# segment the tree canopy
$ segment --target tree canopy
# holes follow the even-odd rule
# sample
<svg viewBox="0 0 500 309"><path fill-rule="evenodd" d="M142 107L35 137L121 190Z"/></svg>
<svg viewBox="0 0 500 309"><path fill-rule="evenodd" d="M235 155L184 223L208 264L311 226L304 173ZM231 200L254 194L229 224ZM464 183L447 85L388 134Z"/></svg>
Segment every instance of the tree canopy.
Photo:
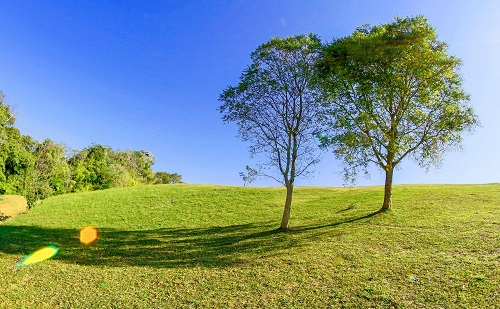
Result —
<svg viewBox="0 0 500 309"><path fill-rule="evenodd" d="M421 166L427 168L439 164L445 151L459 146L464 131L470 131L477 125L478 119L468 104L470 97L463 89L459 71L461 60L447 53L447 44L438 40L435 30L423 16L406 18L397 18L391 23L374 26L367 25L360 27L350 36L337 39L326 46L318 62L319 81L327 94L326 99L330 108L323 118L331 130L322 144L333 147L336 156L344 163L346 179L354 179L359 171L367 172L368 164L373 163L386 172L385 195L382 210L391 209L393 169L406 157L411 157Z"/></svg>
<svg viewBox="0 0 500 309"><path fill-rule="evenodd" d="M318 162L317 141L313 139L316 126L315 116L319 105L319 90L312 82L315 62L321 48L321 42L317 36L311 34L284 38L274 38L258 47L251 55L252 64L244 71L237 86L230 86L221 93L219 100L223 102L220 108L224 122L237 122L239 135L245 141L250 142L250 155L262 154L266 160L259 165L259 175L271 177L286 186L287 194L281 228L287 228L290 212L294 184L296 177L307 176L309 167ZM270 167L274 173L268 173Z"/></svg>
<svg viewBox="0 0 500 309"><path fill-rule="evenodd" d="M50 196L72 192L150 184L162 184L182 182L182 176L176 173L154 172L151 168L155 161L154 155L148 151L114 150L110 147L95 144L80 151L70 152L67 147L47 139L40 143L29 136L21 134L18 129L14 127L15 117L9 105L5 102L3 93L0 92L0 194L19 194L24 195L30 208L35 205L37 201Z"/></svg>

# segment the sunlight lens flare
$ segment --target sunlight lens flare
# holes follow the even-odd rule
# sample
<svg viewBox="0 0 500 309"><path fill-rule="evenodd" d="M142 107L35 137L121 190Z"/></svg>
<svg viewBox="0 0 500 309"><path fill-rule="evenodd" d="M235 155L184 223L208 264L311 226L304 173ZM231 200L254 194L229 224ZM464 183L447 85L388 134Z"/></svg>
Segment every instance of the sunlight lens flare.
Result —
<svg viewBox="0 0 500 309"><path fill-rule="evenodd" d="M97 229L96 228L92 226L90 226L83 228L80 232L80 242L86 245L87 245L93 242L97 239L98 235Z"/></svg>
<svg viewBox="0 0 500 309"><path fill-rule="evenodd" d="M19 268L29 266L42 261L46 260L55 256L59 252L59 248L54 245L50 245L48 246L40 249L24 257L17 263L17 267Z"/></svg>

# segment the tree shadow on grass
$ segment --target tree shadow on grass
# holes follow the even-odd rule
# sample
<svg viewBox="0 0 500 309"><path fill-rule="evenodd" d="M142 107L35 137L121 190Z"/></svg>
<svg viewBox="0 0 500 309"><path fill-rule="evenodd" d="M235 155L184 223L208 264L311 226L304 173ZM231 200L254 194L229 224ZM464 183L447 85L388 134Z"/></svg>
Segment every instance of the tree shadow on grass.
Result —
<svg viewBox="0 0 500 309"><path fill-rule="evenodd" d="M286 232L274 229L275 222L267 223L234 225L221 227L197 228L182 228L174 229L164 228L148 230L137 230L133 231L104 228L99 229L99 239L90 245L84 245L79 242L79 230L73 229L56 229L34 226L22 226L0 225L0 252L16 255L13 261L40 248L53 244L60 248L59 253L55 259L72 264L103 267L144 266L159 268L190 267L202 266L207 267L219 267L251 263L259 259L275 255L281 251L306 245L314 238L313 231L348 223L371 217L377 213L318 226L297 227Z"/></svg>
<svg viewBox="0 0 500 309"><path fill-rule="evenodd" d="M304 226L293 228L293 231L301 232L315 230L322 229L330 227L334 227L345 224L350 223L352 223L361 220L370 218L380 214L383 214L384 212L379 210L375 212L371 213L365 215L352 218L349 218L335 222L320 225Z"/></svg>
<svg viewBox="0 0 500 309"><path fill-rule="evenodd" d="M16 255L16 259L48 245L53 244L59 247L60 251L55 259L80 265L115 266L183 267L205 266L210 267L228 266L252 261L257 258L266 256L278 250L285 249L298 245L294 238L282 233L275 229L268 230L264 225L246 224L222 227L142 230L130 231L105 228L99 229L99 236L97 241L88 245L80 244L78 237L79 231L75 229L55 229L33 226L16 226L0 225L0 252Z"/></svg>

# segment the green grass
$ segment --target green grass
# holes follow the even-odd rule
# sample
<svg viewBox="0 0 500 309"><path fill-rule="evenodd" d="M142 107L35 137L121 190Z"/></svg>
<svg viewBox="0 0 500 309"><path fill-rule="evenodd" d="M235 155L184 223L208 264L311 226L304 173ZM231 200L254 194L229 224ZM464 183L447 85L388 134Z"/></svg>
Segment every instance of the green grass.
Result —
<svg viewBox="0 0 500 309"><path fill-rule="evenodd" d="M336 188L298 187L295 192L289 232L278 232L285 192L284 188L260 188L199 185L165 185L138 187L57 196L46 200L28 212L0 224L0 308L299 308L497 308L500 300L500 184L483 185L395 185L393 199L394 211L375 215L383 201L382 187ZM13 266L20 257L49 244L59 245L60 251L56 258L14 271ZM96 226L100 233L98 241L87 246L78 243L78 230L88 225Z"/></svg>

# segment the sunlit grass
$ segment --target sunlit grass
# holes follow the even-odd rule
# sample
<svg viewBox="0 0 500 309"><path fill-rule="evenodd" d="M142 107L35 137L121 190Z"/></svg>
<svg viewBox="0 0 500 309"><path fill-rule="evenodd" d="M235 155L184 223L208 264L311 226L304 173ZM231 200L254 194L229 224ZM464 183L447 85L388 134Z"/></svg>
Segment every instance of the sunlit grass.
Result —
<svg viewBox="0 0 500 309"><path fill-rule="evenodd" d="M299 187L295 193L289 232L278 232L285 192L284 188L262 188L197 185L170 185L137 187L58 196L48 199L30 211L0 225L0 308L217 308L340 308L397 307L410 308L493 308L500 298L500 184L485 185L421 185L395 186L393 199L394 211L374 215L381 205L383 197L382 187L335 188ZM14 272L15 261L24 255L52 243L61 249L56 258ZM100 234L98 240L87 246L80 244L78 231L88 225L98 227Z"/></svg>
<svg viewBox="0 0 500 309"><path fill-rule="evenodd" d="M27 211L27 205L26 201L22 196L10 195L2 195L0 198L0 222L4 221L13 217L23 212Z"/></svg>

